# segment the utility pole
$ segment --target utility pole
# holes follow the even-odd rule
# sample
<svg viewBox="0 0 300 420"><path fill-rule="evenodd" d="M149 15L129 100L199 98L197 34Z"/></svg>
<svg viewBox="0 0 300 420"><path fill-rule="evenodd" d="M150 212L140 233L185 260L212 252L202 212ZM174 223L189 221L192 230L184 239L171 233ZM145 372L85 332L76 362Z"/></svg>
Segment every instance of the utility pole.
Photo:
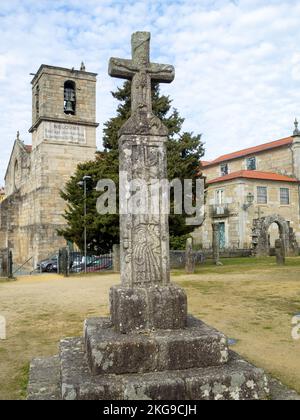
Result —
<svg viewBox="0 0 300 420"><path fill-rule="evenodd" d="M87 211L87 181L92 179L91 176L84 176L82 180L82 181L79 182L78 185L84 188L84 263L85 273L87 273L87 225L86 221Z"/></svg>

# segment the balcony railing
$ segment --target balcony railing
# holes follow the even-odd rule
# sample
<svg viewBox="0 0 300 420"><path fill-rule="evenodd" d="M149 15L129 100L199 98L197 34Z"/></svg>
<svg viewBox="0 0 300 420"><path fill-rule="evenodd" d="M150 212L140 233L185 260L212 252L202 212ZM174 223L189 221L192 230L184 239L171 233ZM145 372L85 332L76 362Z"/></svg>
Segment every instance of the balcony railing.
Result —
<svg viewBox="0 0 300 420"><path fill-rule="evenodd" d="M223 218L228 217L230 216L230 212L229 205L227 204L223 204L221 205L211 205L210 208L210 213L212 218Z"/></svg>

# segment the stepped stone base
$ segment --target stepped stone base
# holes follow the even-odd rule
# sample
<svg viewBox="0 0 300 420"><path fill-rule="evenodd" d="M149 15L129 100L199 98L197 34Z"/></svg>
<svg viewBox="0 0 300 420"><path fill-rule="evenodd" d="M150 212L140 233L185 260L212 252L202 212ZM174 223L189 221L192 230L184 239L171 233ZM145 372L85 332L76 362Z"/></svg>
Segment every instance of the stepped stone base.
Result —
<svg viewBox="0 0 300 420"><path fill-rule="evenodd" d="M78 338L61 341L61 376L60 399L67 400L251 400L264 399L268 396L267 380L263 371L254 367L241 359L235 354L231 352L229 362L223 366L204 368L148 373L143 374L107 375L92 376L85 355L83 339ZM57 374L57 359L45 359L44 364L34 362L31 367L28 400L40 399L36 392L39 385L33 379L47 377L47 368L51 362ZM52 382L50 380L48 385L49 399L53 399ZM44 400L47 395L47 386L41 378Z"/></svg>
<svg viewBox="0 0 300 420"><path fill-rule="evenodd" d="M28 400L54 400L182 400L246 400L265 399L268 395L268 382L263 371L256 368L228 350L226 338L220 333L192 317L187 317L187 328L180 330L134 332L124 335L116 331L108 319L92 319L85 322L85 338L72 338L61 341L59 357L44 359L35 359L31 365L28 395Z"/></svg>
<svg viewBox="0 0 300 420"><path fill-rule="evenodd" d="M35 359L32 361L30 373L30 380L28 390L28 400L62 400L61 384L60 363L59 356L54 357ZM269 378L269 388L268 399L281 401L284 400L300 400L300 395L283 385L278 381L272 378ZM237 357L233 353L229 352L232 357Z"/></svg>
<svg viewBox="0 0 300 420"><path fill-rule="evenodd" d="M125 335L116 332L110 320L98 318L90 319L85 322L85 348L90 369L93 375L108 374L143 373L150 372L187 369L195 367L217 366L228 362L228 346L226 337L218 331L207 326L202 322L193 317L187 317L187 328L180 330L162 330L143 332L133 332Z"/></svg>
<svg viewBox="0 0 300 420"><path fill-rule="evenodd" d="M61 381L60 360L58 355L53 357L45 358L37 358L32 360L30 367L30 376L28 390L28 400L61 400Z"/></svg>

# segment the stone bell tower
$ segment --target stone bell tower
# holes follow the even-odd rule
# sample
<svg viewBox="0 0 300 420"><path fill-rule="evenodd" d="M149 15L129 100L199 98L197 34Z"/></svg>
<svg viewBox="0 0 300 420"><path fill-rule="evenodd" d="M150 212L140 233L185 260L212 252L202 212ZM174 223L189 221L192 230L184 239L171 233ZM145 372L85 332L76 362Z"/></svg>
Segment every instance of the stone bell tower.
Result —
<svg viewBox="0 0 300 420"><path fill-rule="evenodd" d="M63 216L65 203L60 196L60 192L75 171L78 164L95 158L96 146L96 129L98 125L96 121L96 74L85 71L83 62L80 70L68 69L45 65L41 66L32 81L32 126L29 131L32 135L31 172L30 187L34 193L34 214L31 214L31 225L35 224L34 235L28 253L34 255L35 263L40 259L47 257L61 246L65 245L64 239L58 236L57 232L65 223Z"/></svg>
<svg viewBox="0 0 300 420"><path fill-rule="evenodd" d="M33 136L33 150L43 143L60 146L67 145L68 149L79 150L80 160L87 160L93 157L96 150L96 129L98 125L96 121L96 74L86 72L83 63L80 70L68 69L52 66L42 65L35 76L32 81L32 92L33 96L32 105L32 126L30 130ZM64 154L63 159L64 163L70 158Z"/></svg>

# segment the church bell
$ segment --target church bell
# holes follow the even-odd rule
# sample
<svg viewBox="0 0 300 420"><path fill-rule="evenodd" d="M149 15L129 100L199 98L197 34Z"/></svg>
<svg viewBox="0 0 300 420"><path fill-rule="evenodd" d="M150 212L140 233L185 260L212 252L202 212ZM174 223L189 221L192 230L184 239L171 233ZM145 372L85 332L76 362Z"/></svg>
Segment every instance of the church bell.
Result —
<svg viewBox="0 0 300 420"><path fill-rule="evenodd" d="M66 114L74 114L75 112L75 92L73 87L65 87L64 97L65 103L65 110L64 110Z"/></svg>
<svg viewBox="0 0 300 420"><path fill-rule="evenodd" d="M73 102L69 100L67 102L66 100L65 109L65 113L73 114L74 112Z"/></svg>

